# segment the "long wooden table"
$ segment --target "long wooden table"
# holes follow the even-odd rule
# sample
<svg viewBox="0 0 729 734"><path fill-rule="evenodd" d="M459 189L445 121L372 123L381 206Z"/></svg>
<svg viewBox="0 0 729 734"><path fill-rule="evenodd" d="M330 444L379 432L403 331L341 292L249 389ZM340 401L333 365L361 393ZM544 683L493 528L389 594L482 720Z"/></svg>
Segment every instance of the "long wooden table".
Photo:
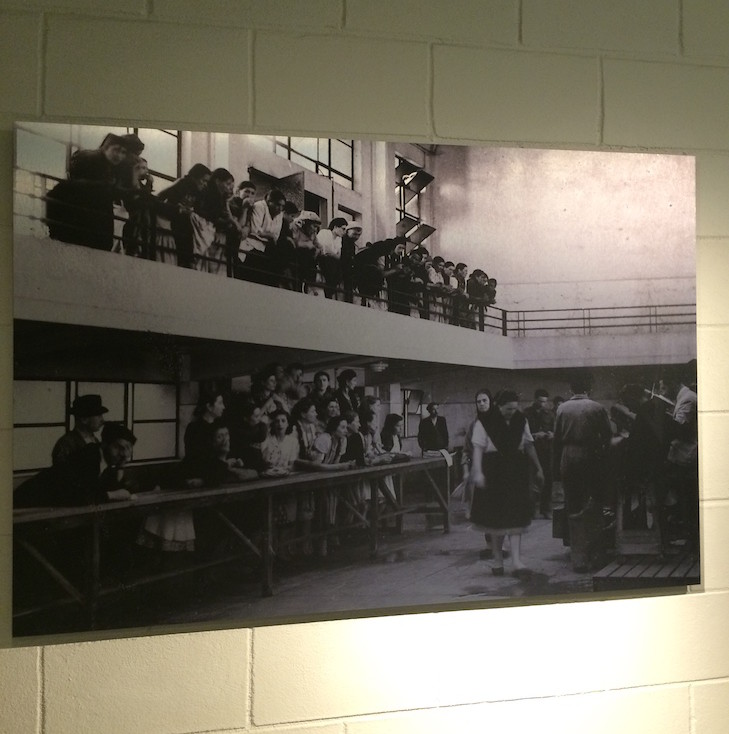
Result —
<svg viewBox="0 0 729 734"><path fill-rule="evenodd" d="M212 488L154 491L136 494L133 499L93 506L23 508L14 510L14 543L34 558L67 594L64 602L77 602L85 607L90 628L94 629L99 600L102 595L119 589L102 587L102 556L101 530L104 525L136 517L145 517L158 511L212 508L223 523L246 549L261 557L261 593L266 596L274 594L273 569L275 554L272 544L274 530L274 506L277 498L285 494L323 493L334 490L341 499L342 491L352 487L361 479L371 480L370 515L355 513L354 525L367 528L371 555L378 553L380 521L389 517L402 518L403 514L415 512L440 512L443 522L443 533L450 530L448 507L450 492L450 471L443 457L433 458L413 458L407 461L334 472L293 472L284 477L266 478ZM86 529L88 568L81 588L66 576L40 548L36 540L48 534L72 528ZM226 510L235 505L256 500L262 514L259 527L262 537L256 543L231 519ZM407 505L402 503L402 477L413 472L422 472L435 505ZM398 501L383 513L379 508L377 479L393 476L398 484ZM168 574L137 579L136 583L148 583ZM317 535L324 536L341 528L318 531ZM19 616L31 611L14 609L14 615ZM444 478L439 483L434 476L437 471Z"/></svg>

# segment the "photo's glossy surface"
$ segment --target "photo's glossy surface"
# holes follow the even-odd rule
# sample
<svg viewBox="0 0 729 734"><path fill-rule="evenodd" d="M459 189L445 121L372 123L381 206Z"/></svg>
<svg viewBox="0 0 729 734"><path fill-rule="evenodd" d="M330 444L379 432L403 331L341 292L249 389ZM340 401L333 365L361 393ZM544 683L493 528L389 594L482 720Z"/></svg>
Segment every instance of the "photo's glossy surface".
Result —
<svg viewBox="0 0 729 734"><path fill-rule="evenodd" d="M14 634L23 635L183 623L260 623L497 603L506 599L578 598L699 583L696 408L695 161L687 156L475 147L17 122L15 171Z"/></svg>

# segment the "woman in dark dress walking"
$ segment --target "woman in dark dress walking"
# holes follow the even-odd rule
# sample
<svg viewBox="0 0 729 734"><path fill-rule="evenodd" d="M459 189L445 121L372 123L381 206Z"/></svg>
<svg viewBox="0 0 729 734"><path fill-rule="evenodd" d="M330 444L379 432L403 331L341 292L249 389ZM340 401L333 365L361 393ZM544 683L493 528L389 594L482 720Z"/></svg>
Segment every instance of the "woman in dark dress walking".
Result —
<svg viewBox="0 0 729 734"><path fill-rule="evenodd" d="M494 561L493 574L499 576L504 574L502 546L503 536L509 535L512 557L512 574L519 578L530 573L521 559L521 535L531 523L532 509L529 485L531 473L539 486L545 479L534 448L534 441L524 414L519 411L517 393L504 389L494 400L496 409L479 416L472 433L473 452L469 480L473 493L470 520L491 536Z"/></svg>

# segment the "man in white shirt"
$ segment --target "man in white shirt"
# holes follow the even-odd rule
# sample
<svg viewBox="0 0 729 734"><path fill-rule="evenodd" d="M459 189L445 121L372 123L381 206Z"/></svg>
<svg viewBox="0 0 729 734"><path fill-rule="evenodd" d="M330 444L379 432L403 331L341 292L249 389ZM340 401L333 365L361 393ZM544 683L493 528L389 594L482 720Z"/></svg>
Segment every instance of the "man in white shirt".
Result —
<svg viewBox="0 0 729 734"><path fill-rule="evenodd" d="M324 279L324 293L327 298L336 298L342 279L341 261L342 238L346 232L347 220L340 216L331 220L328 228L320 230L317 235L317 240L320 250L318 261L319 269Z"/></svg>
<svg viewBox="0 0 729 734"><path fill-rule="evenodd" d="M262 200L256 201L252 207L250 217L250 229L247 236L240 243L238 258L239 263L236 269L237 277L252 282L270 285L277 285L273 264L273 252L282 228L285 197L279 189L271 189Z"/></svg>

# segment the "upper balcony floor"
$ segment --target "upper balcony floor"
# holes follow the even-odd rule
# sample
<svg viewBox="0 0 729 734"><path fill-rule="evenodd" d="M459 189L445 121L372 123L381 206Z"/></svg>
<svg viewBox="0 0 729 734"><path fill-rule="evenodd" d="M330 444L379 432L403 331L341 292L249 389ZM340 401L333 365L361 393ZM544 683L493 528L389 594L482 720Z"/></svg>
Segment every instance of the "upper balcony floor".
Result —
<svg viewBox="0 0 729 734"><path fill-rule="evenodd" d="M466 328L445 322L439 315L444 299L434 305L432 320L387 312L386 306L371 308L151 261L20 234L15 236L15 319L83 325L289 347L507 369L519 369L680 363L696 357L695 304L530 311L507 311L491 306L478 310Z"/></svg>

